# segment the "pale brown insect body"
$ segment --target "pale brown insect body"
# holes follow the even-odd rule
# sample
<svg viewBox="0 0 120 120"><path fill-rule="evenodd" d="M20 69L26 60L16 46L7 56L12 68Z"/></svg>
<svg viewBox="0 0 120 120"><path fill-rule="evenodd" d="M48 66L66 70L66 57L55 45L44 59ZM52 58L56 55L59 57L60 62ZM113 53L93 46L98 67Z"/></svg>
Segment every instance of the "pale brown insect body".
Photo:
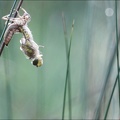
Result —
<svg viewBox="0 0 120 120"><path fill-rule="evenodd" d="M13 24L9 25L9 26L6 30L5 34L4 35L4 42L7 47L9 43L12 38L13 34L17 32L19 32L18 25Z"/></svg>
<svg viewBox="0 0 120 120"><path fill-rule="evenodd" d="M18 12L18 17L16 18L9 18L9 15L7 15L3 17L2 18L2 19L7 20L9 19L10 23L9 21L8 27L4 35L4 40L5 46L6 44L7 46L10 41L14 33L15 34L17 32L21 33L23 34L23 38L20 41L21 46L20 49L26 56L27 58L31 60L32 64L36 66L37 67L41 66L43 63L43 61L42 56L43 56L39 50L40 46L35 43L35 40L34 42L32 34L31 32L27 25L27 24L30 20L31 18L29 14L22 8L21 8L24 12L25 13L21 16L20 16L18 11L17 14Z"/></svg>
<svg viewBox="0 0 120 120"><path fill-rule="evenodd" d="M19 27L20 31L22 32L24 36L20 41L21 45L20 50L25 54L27 58L32 60L32 64L38 67L42 65L43 63L43 61L42 56L43 56L39 50L40 46L35 43L35 41L33 39L32 33L31 32L27 25L28 24L25 25L21 27Z"/></svg>
<svg viewBox="0 0 120 120"><path fill-rule="evenodd" d="M43 63L43 61L42 56L43 56L39 50L40 46L35 43L34 39L33 41L33 36L28 26L27 25L27 24L30 20L31 18L29 14L24 10L26 14L27 15L29 16L25 16L25 17L27 21L25 25L21 26L19 26L19 29L22 34L23 32L23 37L20 41L21 45L20 50L24 53L27 58L32 60L32 64L36 66L37 67L41 66Z"/></svg>
<svg viewBox="0 0 120 120"><path fill-rule="evenodd" d="M9 19L8 27L6 30L5 34L4 35L4 42L6 46L7 46L12 38L12 36L15 34L13 33L20 32L19 28L21 25L21 27L28 23L30 18L30 15L22 8L21 8L24 12L23 16L20 16L19 12L17 12L18 17L16 18L9 18L9 16L10 15L3 16L2 19L7 21Z"/></svg>

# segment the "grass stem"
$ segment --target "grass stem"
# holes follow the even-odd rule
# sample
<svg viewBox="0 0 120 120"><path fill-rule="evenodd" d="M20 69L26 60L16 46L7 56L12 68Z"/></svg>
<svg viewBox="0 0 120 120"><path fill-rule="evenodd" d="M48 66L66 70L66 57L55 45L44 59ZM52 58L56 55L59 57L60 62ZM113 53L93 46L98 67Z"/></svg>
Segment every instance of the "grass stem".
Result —
<svg viewBox="0 0 120 120"><path fill-rule="evenodd" d="M119 42L118 30L117 17L117 0L115 0L115 6L116 20L116 35L117 49L117 64L118 78L118 87L119 101L119 109L120 107L120 84L119 71L119 49L118 40ZM119 114L120 116L120 111Z"/></svg>
<svg viewBox="0 0 120 120"><path fill-rule="evenodd" d="M1 47L0 48L0 57L1 55L3 50L5 46L5 42L4 41L2 42L3 37L8 26L9 20L8 18L6 25L5 25L1 35L0 38ZM16 11L13 17L14 19L17 15L17 10L18 12L23 2L23 0L20 0L16 9ZM10 15L9 18L11 17L16 5L17 1L18 0L14 0L14 2L9 15Z"/></svg>
<svg viewBox="0 0 120 120"><path fill-rule="evenodd" d="M105 115L104 120L106 120L108 113L110 105L113 95L116 85L118 78L118 74L117 76L114 84L110 98L108 103L107 108Z"/></svg>
<svg viewBox="0 0 120 120"><path fill-rule="evenodd" d="M71 32L70 39L70 43L68 47L68 42L67 33L66 26L65 17L63 13L62 14L63 25L64 31L65 41L66 49L66 53L67 67L66 74L65 83L64 92L63 105L62 116L62 120L64 120L65 108L66 99L67 87L68 85L68 103L69 115L69 119L72 119L72 113L71 98L71 86L70 71L70 53L71 47L72 37L74 24L74 20L73 20Z"/></svg>
<svg viewBox="0 0 120 120"><path fill-rule="evenodd" d="M6 58L4 62L5 69L5 73L6 77L5 75L6 86L6 90L7 104L7 115L8 119L12 119L12 104L11 91L11 87L9 77L9 62ZM0 43L2 41L4 34L8 26L9 20L9 18L4 28L0 38ZM10 18L12 14L15 7L17 3L17 0L14 0L14 2L10 12ZM23 0L20 0L19 4L18 4L16 12L18 9L19 9L22 4ZM0 56L5 45L3 40L2 46L3 45L0 50ZM4 55L8 56L8 54L6 54ZM16 15L13 16L16 17L17 13Z"/></svg>

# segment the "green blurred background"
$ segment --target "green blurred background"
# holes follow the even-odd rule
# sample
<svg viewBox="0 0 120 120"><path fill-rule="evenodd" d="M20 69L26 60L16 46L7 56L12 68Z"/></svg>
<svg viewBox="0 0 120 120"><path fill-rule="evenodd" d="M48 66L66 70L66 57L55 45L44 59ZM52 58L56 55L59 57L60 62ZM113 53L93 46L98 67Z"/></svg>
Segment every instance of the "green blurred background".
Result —
<svg viewBox="0 0 120 120"><path fill-rule="evenodd" d="M22 5L31 16L31 20L28 25L32 32L35 42L45 47L40 49L43 55L44 65L38 68L37 68L30 63L31 61L26 59L22 52L20 50L20 45L19 41L23 35L19 34L15 34L8 47L5 48L0 59L0 119L6 119L10 118L15 119L62 119L63 105L64 89L66 77L67 62L66 61L66 48L62 17L63 12L66 20L66 26L68 39L69 41L71 29L73 19L75 20L74 29L72 39L70 57L70 66L71 94L71 101L72 119L82 119L93 118L99 101L102 89L108 69L108 65L110 61L111 55L116 42L115 37L115 1L96 1L92 0L84 1L55 1L25 0ZM103 118L106 110L106 108L117 73L117 66L115 61L112 68L112 72L109 79L101 106L100 118ZM119 117L118 92L117 86L111 103L108 115L108 118L114 119ZM0 0L0 18L5 15L9 13L11 8L14 1ZM68 90L66 96L65 114L65 118L69 118ZM107 8L112 8L114 14L108 17L105 12ZM4 27L5 21L1 19L0 22L0 32L1 34ZM21 16L23 13L21 10L20 12ZM118 4L118 11L119 9L119 2Z"/></svg>

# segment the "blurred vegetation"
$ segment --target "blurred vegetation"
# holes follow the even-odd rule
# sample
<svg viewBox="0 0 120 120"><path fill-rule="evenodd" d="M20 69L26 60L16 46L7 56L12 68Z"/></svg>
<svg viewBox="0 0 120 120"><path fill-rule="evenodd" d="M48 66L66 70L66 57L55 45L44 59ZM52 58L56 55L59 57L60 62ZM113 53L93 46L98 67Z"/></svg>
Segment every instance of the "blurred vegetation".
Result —
<svg viewBox="0 0 120 120"><path fill-rule="evenodd" d="M44 63L42 67L38 68L32 65L30 60L26 59L22 52L20 50L20 45L19 41L23 35L19 34L15 34L8 47L5 48L0 58L0 119L10 119L8 118L17 119L62 119L63 105L64 94L66 77L66 73L68 65L67 60L65 36L64 31L64 27L62 19L62 13L64 13L66 25L68 48L70 47L69 63L70 67L69 68L70 79L71 84L68 85L70 89L66 89L66 98L65 105L64 118L69 118L71 113L72 119L81 119L94 118L98 107L101 94L104 94L100 106L98 118L104 118L112 90L118 73L117 68L117 58L115 54L115 59L111 65L111 70L106 87L105 91L103 91L103 88L109 68L109 64L116 44L116 32L115 34L116 26L115 1L94 1L90 0L82 1L55 1L25 0L22 5L31 16L31 20L28 25L32 32L35 41L39 44L46 47L40 49L42 50ZM116 86L111 102L107 117L108 118L115 119L119 119L119 95L118 86ZM13 3L13 1L4 0L0 0L0 18L5 15L9 13ZM72 36L72 41L70 46L70 37L72 25L73 20L75 20L74 29ZM5 21L1 19L0 24L0 34L1 34L5 24L4 25ZM119 7L120 4L118 0L118 30L119 28L119 20L120 16L119 13L120 8ZM110 8L114 11L112 16L109 10L106 14L106 8ZM19 12L23 15L22 11Z"/></svg>

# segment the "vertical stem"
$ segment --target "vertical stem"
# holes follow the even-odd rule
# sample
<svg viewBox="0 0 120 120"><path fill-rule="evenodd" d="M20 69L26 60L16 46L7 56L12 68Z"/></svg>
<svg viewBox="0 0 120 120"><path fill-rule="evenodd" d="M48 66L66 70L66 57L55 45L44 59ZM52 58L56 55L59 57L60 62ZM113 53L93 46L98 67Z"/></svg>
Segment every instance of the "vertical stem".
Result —
<svg viewBox="0 0 120 120"><path fill-rule="evenodd" d="M96 108L95 114L95 118L93 119L98 119L101 105L102 104L102 100L106 89L107 84L109 81L109 79L113 65L114 62L116 57L117 47L117 43L116 43L111 54L111 56L109 64L107 69L107 73L104 81L105 81L103 87L101 91L100 97ZM119 45L119 41L118 39L118 43ZM120 35L119 33L118 37Z"/></svg>
<svg viewBox="0 0 120 120"><path fill-rule="evenodd" d="M66 23L64 13L62 13L62 19L63 23L64 35L65 39L66 51L66 55L68 52L68 40L67 36Z"/></svg>
<svg viewBox="0 0 120 120"><path fill-rule="evenodd" d="M68 42L67 35L66 24L64 14L63 12L62 14L63 26L65 39L66 49L66 55L68 52L68 43L67 40ZM62 120L64 120L65 108L66 102L66 98L67 84L67 78L65 81L64 93L63 100L63 105L62 116ZM67 73L66 72L66 74L67 74Z"/></svg>
<svg viewBox="0 0 120 120"><path fill-rule="evenodd" d="M104 120L106 120L108 113L110 105L113 95L116 85L118 79L118 75L117 75L114 85L112 91L108 104L107 109L105 115Z"/></svg>
<svg viewBox="0 0 120 120"><path fill-rule="evenodd" d="M7 59L5 59L4 63L5 69L5 73L6 77L5 75L6 85L6 95L7 99L6 97L7 101L7 115L8 119L12 119L12 102L11 93L11 89L9 75L9 63ZM9 18L7 22L7 23L4 28L0 38L0 43L2 41L3 37L8 25L9 21ZM12 14L14 9L15 9L16 3L17 5L17 0L14 0L14 2L10 12L10 18ZM20 0L20 1L17 7L16 11L19 10L19 9L22 4L23 0ZM0 56L2 52L5 45L3 40L2 46L0 50ZM13 16L16 17L17 13L16 15ZM6 53L5 55L7 55Z"/></svg>
<svg viewBox="0 0 120 120"><path fill-rule="evenodd" d="M118 84L119 92L118 90L119 96L119 108L120 106L120 87L119 72L119 52L118 48L119 44L119 40L118 37L120 34L118 36L118 32L117 19L117 0L115 2L115 7L116 13L115 11L116 15L116 20L115 18L116 22L116 40L117 40L112 54L109 65L108 66L108 71L107 69L108 72L106 76L105 83L102 90L99 101L99 106L98 104L97 109L95 115L95 119L98 119L98 117L100 109L101 104L105 89L106 89L107 84L109 81L109 77L111 72L112 66L114 62L116 56L115 56L117 52L117 64L118 78ZM106 118L107 116L107 112L105 116Z"/></svg>
<svg viewBox="0 0 120 120"><path fill-rule="evenodd" d="M17 10L18 12L23 2L23 0L20 0L16 9L16 11L13 17L15 18L17 15Z"/></svg>
<svg viewBox="0 0 120 120"><path fill-rule="evenodd" d="M70 52L71 48L72 37L74 25L74 20L73 20L71 32L70 39L70 43L68 53L68 65L67 69L69 70L67 76L66 76L68 79L68 93L69 107L69 119L72 119L72 104L71 100L72 96L71 89L71 84L70 71L70 58L69 60L70 56Z"/></svg>
<svg viewBox="0 0 120 120"><path fill-rule="evenodd" d="M72 36L74 24L74 21L73 21L71 33L70 38L70 44L68 48L67 34L66 27L66 26L64 14L62 14L63 23L64 31L65 40L66 50L66 54L67 58L66 56L67 61L67 65L66 76L65 85L64 92L63 107L62 116L62 120L64 120L65 106L66 98L67 84L68 86L68 101L69 107L68 105L69 111L69 119L72 119L72 114L71 99L71 86L70 71L70 63L69 65L70 60L69 62L70 56L71 44L72 40Z"/></svg>
<svg viewBox="0 0 120 120"><path fill-rule="evenodd" d="M6 85L6 92L7 106L7 117L8 119L12 119L12 105L11 92L11 88L9 78L9 68L8 70L9 66L9 63L6 59L4 62L5 69L5 73L6 77L5 75ZM7 28L7 26L9 22L9 21L8 19L7 23L4 28L1 36L0 41L2 40L5 32ZM15 0L12 7L10 12L10 16L11 16L17 2L17 0ZM3 44L2 51L3 49L5 44ZM0 53L2 53L1 51Z"/></svg>
<svg viewBox="0 0 120 120"><path fill-rule="evenodd" d="M118 31L117 18L117 0L115 2L115 7L116 13L115 11L116 15L116 35L117 49L117 64L118 78L118 87L119 101L119 109L120 107L120 84L119 71L119 49L118 42L119 36L118 35Z"/></svg>
<svg viewBox="0 0 120 120"><path fill-rule="evenodd" d="M3 37L8 25L9 21L9 18L5 26L4 27L3 31L0 37L0 42L2 42ZM14 0L14 2L10 12L10 17L11 17L14 9L17 2L17 0ZM0 55L1 55L5 45L4 40L3 42L0 49Z"/></svg>

